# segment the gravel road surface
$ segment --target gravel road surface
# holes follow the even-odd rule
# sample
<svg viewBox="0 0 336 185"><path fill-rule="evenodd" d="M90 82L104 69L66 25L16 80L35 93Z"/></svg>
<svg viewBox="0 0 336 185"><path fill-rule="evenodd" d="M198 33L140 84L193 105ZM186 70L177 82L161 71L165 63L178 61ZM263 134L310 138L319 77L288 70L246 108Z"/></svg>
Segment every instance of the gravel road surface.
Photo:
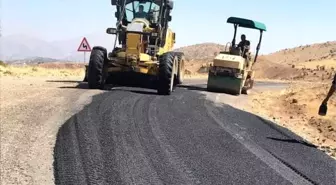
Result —
<svg viewBox="0 0 336 185"><path fill-rule="evenodd" d="M103 93L93 96L91 103L67 120L58 131L54 152L54 175L56 184L153 184L157 185L164 184L239 184L296 184L335 184L335 161L331 158L311 145L287 130L280 127L255 115L245 112L227 104L223 104L224 100L238 102L243 101L246 96L236 97L201 91L205 85L187 86L178 88L171 96L158 96L155 91L138 88L114 88ZM268 86L273 84L265 83L258 86ZM200 84L198 81L192 84Z"/></svg>
<svg viewBox="0 0 336 185"><path fill-rule="evenodd" d="M66 120L79 111L87 104L91 102L91 96L102 92L98 90L91 90L75 88L67 88L76 86L78 78L72 79L61 79L57 77L1 77L0 82L1 86L0 91L0 147L0 170L0 185L7 185L17 184L24 185L47 185L54 184L53 179L53 149L55 144L56 136L60 126L62 126Z"/></svg>

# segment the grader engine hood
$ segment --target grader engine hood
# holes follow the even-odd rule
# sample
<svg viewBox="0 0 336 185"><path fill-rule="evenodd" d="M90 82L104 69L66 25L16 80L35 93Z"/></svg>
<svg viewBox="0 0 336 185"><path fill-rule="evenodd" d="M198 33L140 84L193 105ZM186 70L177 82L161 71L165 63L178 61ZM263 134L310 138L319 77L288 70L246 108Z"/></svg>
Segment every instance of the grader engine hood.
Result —
<svg viewBox="0 0 336 185"><path fill-rule="evenodd" d="M142 60L149 60L149 56L146 54L146 49L148 42L146 35L143 35L143 33L150 33L154 30L148 26L150 26L150 24L147 19L142 19L138 18L140 19L134 19L127 27L126 46L126 54L128 58L131 58L135 60L139 59Z"/></svg>
<svg viewBox="0 0 336 185"><path fill-rule="evenodd" d="M147 32L151 30L150 26L150 22L146 19L141 18L138 18L134 19L129 25L128 23L127 30L128 31L143 32Z"/></svg>
<svg viewBox="0 0 336 185"><path fill-rule="evenodd" d="M147 21L144 19L135 19L129 24L128 24L127 28L126 45L126 52L127 58L132 58L135 60L139 59L141 53L144 53L144 49L143 36L141 33L144 32L144 29L149 26L148 25Z"/></svg>

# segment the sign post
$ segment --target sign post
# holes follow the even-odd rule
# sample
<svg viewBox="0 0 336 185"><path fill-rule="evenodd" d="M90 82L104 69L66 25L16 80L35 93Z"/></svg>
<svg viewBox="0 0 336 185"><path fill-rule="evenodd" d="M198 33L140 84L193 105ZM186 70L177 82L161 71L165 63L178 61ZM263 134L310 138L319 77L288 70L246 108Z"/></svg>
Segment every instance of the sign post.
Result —
<svg viewBox="0 0 336 185"><path fill-rule="evenodd" d="M84 37L81 42L81 43L78 48L77 51L80 52L84 52L84 65L86 61L86 52L91 52L91 48L86 38L87 37Z"/></svg>

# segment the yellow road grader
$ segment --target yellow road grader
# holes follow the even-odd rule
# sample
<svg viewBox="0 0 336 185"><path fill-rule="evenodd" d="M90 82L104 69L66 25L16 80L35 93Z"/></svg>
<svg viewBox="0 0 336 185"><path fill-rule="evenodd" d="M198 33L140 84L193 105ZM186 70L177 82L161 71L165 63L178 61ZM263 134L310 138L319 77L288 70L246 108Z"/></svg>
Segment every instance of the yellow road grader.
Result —
<svg viewBox="0 0 336 185"><path fill-rule="evenodd" d="M248 94L248 91L253 88L254 80L254 72L252 68L257 59L260 48L263 32L266 31L266 27L263 23L243 18L235 17L229 17L226 22L234 25L234 34L232 42L227 44L224 51L220 52L213 60L213 65L209 69L207 87L207 91L227 92L233 94L240 95L241 93ZM260 34L259 41L257 45L256 52L253 62L250 52L245 52L245 48L243 50L236 45L236 35L238 27L242 27L246 28L259 30ZM229 47L229 51L225 51L228 45L232 45Z"/></svg>
<svg viewBox="0 0 336 185"><path fill-rule="evenodd" d="M89 64L87 67L85 80L87 80L89 88L94 89L103 89L105 84L109 84L155 88L160 95L170 95L176 86L183 82L184 74L184 54L181 52L172 52L175 41L175 33L170 29L168 24L172 19L171 13L174 4L172 0L111 0L111 4L116 7L115 17L117 18L117 24L116 28L107 28L106 33L116 35L113 51L108 53L106 47L98 46L93 47L90 57ZM116 47L117 39L121 47Z"/></svg>

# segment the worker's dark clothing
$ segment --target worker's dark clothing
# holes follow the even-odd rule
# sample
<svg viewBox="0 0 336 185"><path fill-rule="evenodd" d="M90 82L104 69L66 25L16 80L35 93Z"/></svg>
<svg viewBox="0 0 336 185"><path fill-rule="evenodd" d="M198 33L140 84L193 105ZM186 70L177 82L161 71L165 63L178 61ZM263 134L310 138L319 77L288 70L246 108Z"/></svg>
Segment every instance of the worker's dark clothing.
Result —
<svg viewBox="0 0 336 185"><path fill-rule="evenodd" d="M336 85L336 74L335 72L334 78L332 83L335 87Z"/></svg>
<svg viewBox="0 0 336 185"><path fill-rule="evenodd" d="M122 31L120 33L119 31L118 38L119 43L123 45L124 44L126 44L126 36L125 32L126 30L127 29L123 28L127 26L127 20L124 18L118 28L118 30Z"/></svg>
<svg viewBox="0 0 336 185"><path fill-rule="evenodd" d="M244 49L245 46L250 46L250 41L246 40L242 41L240 41L237 47L240 48L241 52L243 53L243 57L246 58L247 57L246 54L249 50L250 49L245 49L245 52Z"/></svg>
<svg viewBox="0 0 336 185"><path fill-rule="evenodd" d="M238 46L241 50L243 53L244 47L245 46L250 46L250 41L246 40L244 41L240 41L238 45Z"/></svg>
<svg viewBox="0 0 336 185"><path fill-rule="evenodd" d="M147 18L147 13L145 12L136 12L134 18Z"/></svg>
<svg viewBox="0 0 336 185"><path fill-rule="evenodd" d="M126 44L126 36L125 32L119 32L118 39L119 43L123 45Z"/></svg>

